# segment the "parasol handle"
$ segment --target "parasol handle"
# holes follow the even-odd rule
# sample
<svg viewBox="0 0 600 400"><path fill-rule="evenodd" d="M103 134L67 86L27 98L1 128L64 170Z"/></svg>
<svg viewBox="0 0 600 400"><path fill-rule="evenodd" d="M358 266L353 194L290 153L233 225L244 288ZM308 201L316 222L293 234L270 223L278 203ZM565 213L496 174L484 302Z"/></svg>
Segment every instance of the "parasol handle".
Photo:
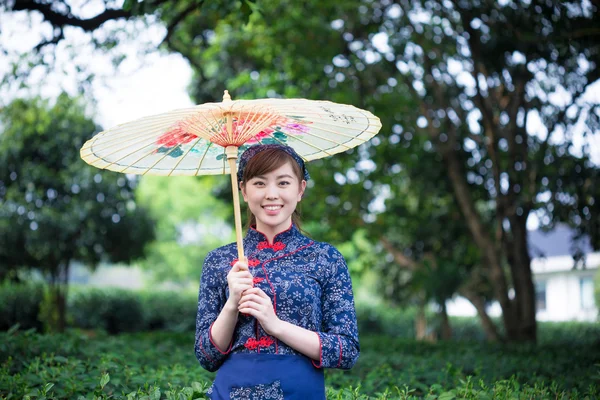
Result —
<svg viewBox="0 0 600 400"><path fill-rule="evenodd" d="M237 176L237 170L236 161L238 153L238 147L234 146L228 146L226 149L226 153L230 168L234 209L234 213L236 234L236 238L238 253L238 260L242 261L246 261L244 253L242 234L241 215L240 209L239 192Z"/></svg>

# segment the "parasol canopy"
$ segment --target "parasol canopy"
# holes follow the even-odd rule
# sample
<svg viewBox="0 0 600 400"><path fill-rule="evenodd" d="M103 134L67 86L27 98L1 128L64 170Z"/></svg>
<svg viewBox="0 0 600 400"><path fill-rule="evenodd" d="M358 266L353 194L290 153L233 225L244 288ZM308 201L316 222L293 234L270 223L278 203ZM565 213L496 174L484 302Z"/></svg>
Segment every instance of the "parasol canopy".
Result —
<svg viewBox="0 0 600 400"><path fill-rule="evenodd" d="M276 143L291 146L306 161L327 157L350 149L366 142L380 131L381 121L371 113L353 106L325 101L301 99L274 99L232 100L226 90L222 102L208 103L142 118L119 125L99 133L85 143L80 152L81 158L92 166L128 174L169 176L223 174L231 174L239 258L244 258L241 230L236 162L238 155L251 145Z"/></svg>

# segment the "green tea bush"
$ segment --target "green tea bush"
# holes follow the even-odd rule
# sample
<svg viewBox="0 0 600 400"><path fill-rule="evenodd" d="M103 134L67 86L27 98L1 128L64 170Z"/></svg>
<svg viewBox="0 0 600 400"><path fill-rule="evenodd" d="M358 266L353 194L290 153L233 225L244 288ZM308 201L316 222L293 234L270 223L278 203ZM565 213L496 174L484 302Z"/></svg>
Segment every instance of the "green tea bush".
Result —
<svg viewBox="0 0 600 400"><path fill-rule="evenodd" d="M144 311L140 297L137 293L123 289L105 289L91 288L84 291L78 291L69 297L69 314L72 319L72 323L77 327L87 329L101 329L111 334L115 334L123 332L135 332L145 329Z"/></svg>
<svg viewBox="0 0 600 400"><path fill-rule="evenodd" d="M596 323L582 322L572 322L538 322L538 343L543 344L559 344L567 346L575 344L596 344L600 349L600 324Z"/></svg>
<svg viewBox="0 0 600 400"><path fill-rule="evenodd" d="M28 396L39 400L45 391L49 399L76 399L82 396L91 399L102 394L103 398L125 398L132 393L140 393L158 383L164 392L171 385L179 387L188 386L195 381L209 383L215 375L202 369L195 357L193 350L193 333L178 334L161 332L124 334L111 336L102 333L72 330L64 334L38 334L32 331L0 332L0 399L22 399ZM110 382L101 388L99 384L106 374L110 374Z"/></svg>
<svg viewBox="0 0 600 400"><path fill-rule="evenodd" d="M456 340L478 341L480 342L486 340L485 334L481 326L481 320L477 317L450 317L450 324L452 328L452 338ZM492 319L500 336L504 334L504 328L500 319L496 318L492 318Z"/></svg>
<svg viewBox="0 0 600 400"><path fill-rule="evenodd" d="M413 308L403 308L366 306L358 304L356 308L359 331L361 335L381 334L393 337L410 338L414 338L415 334L415 322L416 310Z"/></svg>
<svg viewBox="0 0 600 400"><path fill-rule="evenodd" d="M140 297L144 311L144 316L146 329L153 330L160 330L176 332L194 331L195 327L195 322L197 306L197 294L176 292L172 291L145 291L140 293Z"/></svg>
<svg viewBox="0 0 600 400"><path fill-rule="evenodd" d="M600 348L587 344L567 348L560 345L533 346L454 342L432 344L384 336L366 336L361 339L361 356L353 370L325 370L328 399L565 399L596 399L600 394L598 384L600 377ZM193 332L178 333L160 332L131 333L112 336L96 333L91 338L86 332L72 331L65 334L41 334L14 330L0 333L0 398L11 399L36 398L77 399L81 396L88 399L203 399L214 376L200 367L193 353Z"/></svg>
<svg viewBox="0 0 600 400"><path fill-rule="evenodd" d="M4 331L17 324L23 329L29 329L33 328L41 331L43 324L39 318L40 310L40 306L44 298L44 287L42 284L28 283L18 284L4 283L0 285L0 330Z"/></svg>

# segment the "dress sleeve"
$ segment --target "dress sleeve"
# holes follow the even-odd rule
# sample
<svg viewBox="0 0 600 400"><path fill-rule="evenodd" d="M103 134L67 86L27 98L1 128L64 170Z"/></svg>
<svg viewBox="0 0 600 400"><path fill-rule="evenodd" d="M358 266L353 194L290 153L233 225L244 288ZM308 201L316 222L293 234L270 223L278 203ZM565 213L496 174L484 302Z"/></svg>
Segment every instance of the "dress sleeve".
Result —
<svg viewBox="0 0 600 400"><path fill-rule="evenodd" d="M358 329L351 280L346 262L341 254L335 249L330 274L323 288L323 317L321 331L317 332L320 343L320 359L318 363L313 360L313 366L318 367L350 369L356 362L360 352L358 336Z"/></svg>
<svg viewBox="0 0 600 400"><path fill-rule="evenodd" d="M225 290L227 285L223 280L223 275L219 271L219 257L215 257L211 251L205 258L201 279L198 300L198 307L196 321L195 346L195 354L202 367L209 371L216 371L222 364L225 360L231 349L232 341L225 352L221 351L212 340L211 333L212 326L222 309L227 299Z"/></svg>

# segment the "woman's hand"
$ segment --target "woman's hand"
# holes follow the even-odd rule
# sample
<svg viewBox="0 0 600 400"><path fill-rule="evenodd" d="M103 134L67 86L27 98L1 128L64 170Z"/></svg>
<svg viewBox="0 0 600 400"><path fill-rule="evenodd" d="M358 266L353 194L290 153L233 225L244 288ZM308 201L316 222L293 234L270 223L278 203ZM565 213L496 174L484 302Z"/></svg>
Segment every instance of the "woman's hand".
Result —
<svg viewBox="0 0 600 400"><path fill-rule="evenodd" d="M253 316L257 319L267 334L277 337L278 335L278 330L281 320L276 315L270 298L264 291L259 288L252 288L245 291L240 299L238 308L239 312Z"/></svg>
<svg viewBox="0 0 600 400"><path fill-rule="evenodd" d="M229 297L227 302L230 309L237 312L238 306L243 293L247 290L253 288L253 275L249 272L247 263L243 261L238 261L233 266L227 275L227 279L229 291Z"/></svg>

